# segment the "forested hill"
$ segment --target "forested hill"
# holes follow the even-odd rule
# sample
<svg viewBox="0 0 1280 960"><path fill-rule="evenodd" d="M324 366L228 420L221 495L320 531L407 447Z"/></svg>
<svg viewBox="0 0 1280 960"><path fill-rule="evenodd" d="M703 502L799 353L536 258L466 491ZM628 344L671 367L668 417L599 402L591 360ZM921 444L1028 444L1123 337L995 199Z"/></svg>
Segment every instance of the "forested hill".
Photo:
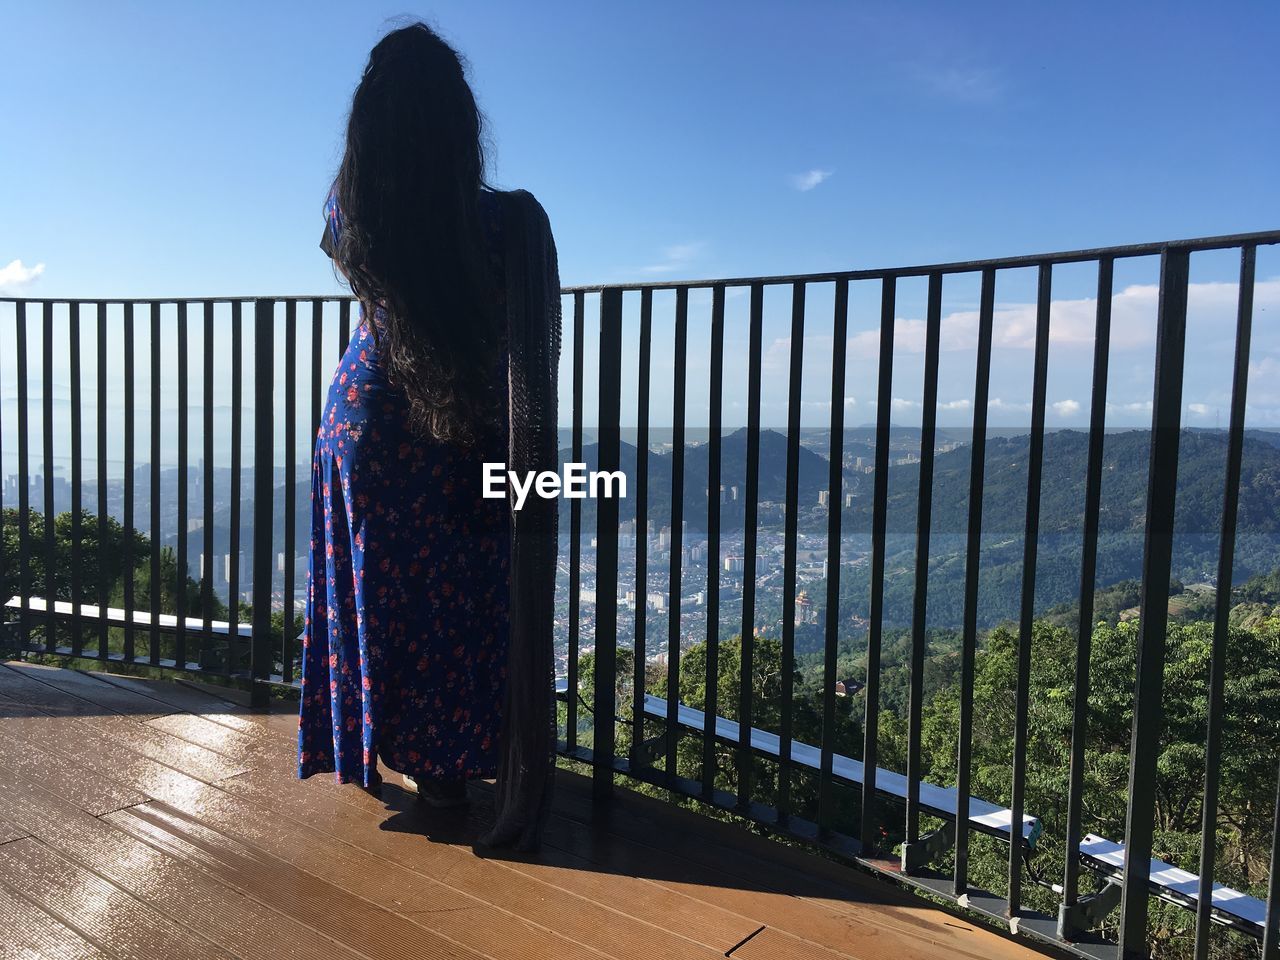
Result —
<svg viewBox="0 0 1280 960"><path fill-rule="evenodd" d="M1176 527L1179 532L1215 535L1220 526L1227 446L1226 432L1184 431L1181 436L1176 504ZM1148 430L1107 434L1104 447L1100 529L1104 534L1142 530L1145 513L1150 436ZM1067 533L1082 529L1088 449L1088 434L1077 431L1058 431L1045 435L1039 526L1043 533ZM988 439L985 463L983 530L990 533L1020 534L1024 530L1029 452L1029 436ZM1280 531L1280 448L1249 436L1244 445L1239 521L1241 531L1274 534ZM967 444L935 458L932 528L935 532L961 534L967 530L971 450ZM891 529L914 530L919 478L918 465L901 465L890 469L889 516ZM860 495L846 515L845 530L871 531L871 500Z"/></svg>
<svg viewBox="0 0 1280 960"><path fill-rule="evenodd" d="M1215 535L1220 525L1226 452L1226 432L1186 431L1181 434L1176 526L1180 532ZM1144 430L1110 433L1105 438L1100 529L1104 534L1142 531L1145 509L1150 432ZM1082 528L1089 437L1082 431L1063 430L1045 434L1040 529L1045 534L1074 532ZM988 438L985 461L984 531L991 534L1021 535L1025 521L1029 436ZM1239 520L1241 532L1280 534L1280 448L1253 433L1245 438ZM971 449L968 443L935 457L932 531L941 534L963 534L967 528ZM888 516L890 533L915 533L919 477L918 462L890 466ZM741 528L745 495L746 430L738 430L722 439L721 483L739 486L738 506L728 503L722 510L722 531ZM799 497L801 523L824 530L826 510L816 511L819 493L828 489L828 460L803 446L799 458ZM686 449L684 517L692 530L705 529L707 510L708 444ZM778 432L761 431L759 501L781 501L785 498L786 438ZM845 470L845 492L853 494L853 504L844 510L842 528L847 533L870 533L873 502L871 475ZM672 455L649 453L649 518L659 525L670 522ZM624 442L621 448L621 466L629 478L628 500L619 506L623 520L633 516L637 448ZM585 445L582 460L594 469L597 459L597 446ZM570 450L561 450L561 462L570 459Z"/></svg>

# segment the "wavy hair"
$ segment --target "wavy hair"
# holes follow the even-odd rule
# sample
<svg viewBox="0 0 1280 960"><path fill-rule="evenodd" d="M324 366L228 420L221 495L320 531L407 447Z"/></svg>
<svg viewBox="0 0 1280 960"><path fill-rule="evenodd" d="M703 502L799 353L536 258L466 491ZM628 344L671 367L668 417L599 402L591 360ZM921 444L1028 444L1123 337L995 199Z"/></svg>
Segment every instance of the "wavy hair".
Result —
<svg viewBox="0 0 1280 960"><path fill-rule="evenodd" d="M491 189L484 180L483 119L466 79L463 58L426 24L417 22L386 34L373 49L352 100L343 158L334 183L334 193L343 221L333 258L365 310L390 381L407 397L409 426L416 435L469 446L488 430L495 405L492 372L501 331L495 284L486 256L479 207L481 191Z"/></svg>

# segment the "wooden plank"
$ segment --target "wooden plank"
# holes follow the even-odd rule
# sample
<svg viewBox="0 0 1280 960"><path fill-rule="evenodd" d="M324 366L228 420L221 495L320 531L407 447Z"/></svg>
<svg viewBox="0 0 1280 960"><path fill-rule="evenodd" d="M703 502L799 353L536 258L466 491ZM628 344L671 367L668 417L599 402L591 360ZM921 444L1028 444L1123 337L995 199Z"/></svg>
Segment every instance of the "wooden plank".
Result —
<svg viewBox="0 0 1280 960"><path fill-rule="evenodd" d="M75 928L93 943L121 958L156 957L157 947L162 944L165 960L225 960L231 956L133 897L117 886L67 859L35 840L26 839L0 847L0 882L23 891L24 895L61 922Z"/></svg>
<svg viewBox="0 0 1280 960"><path fill-rule="evenodd" d="M269 852L314 870L327 870L374 903L403 911L411 904L431 905L422 922L449 925L452 934L490 955L513 959L548 950L550 956L562 949L581 957L588 951L618 958L665 957L719 959L725 950L706 948L667 930L665 916L643 921L623 911L624 903L612 908L575 896L550 883L538 883L502 862L482 859L439 838L434 842L416 831L389 832L349 808L342 833L350 845L342 855L345 863L333 863L335 840L290 824L275 814L258 816L267 829L218 829L221 837L241 839L252 831L254 846L264 841L281 848ZM200 821L162 804L151 804L110 816L119 825L127 816L161 821L165 829L190 841L209 829L210 807L201 806ZM569 941L561 947L528 943L532 927L518 934L510 922L520 917ZM469 898L485 917L482 930L475 929L476 918L458 914ZM306 818L324 830L320 810L308 809ZM300 828L310 837L305 841L293 838ZM447 877L447 886L437 879Z"/></svg>
<svg viewBox="0 0 1280 960"><path fill-rule="evenodd" d="M741 938L749 922L724 911L720 911L658 886L653 885L639 890L619 891L623 899L641 897L631 908L631 915L637 918L664 916L664 926L669 930L678 930L682 936L722 953L726 946ZM619 899L600 890L602 876L591 872L576 873L571 870L556 873L557 883L564 892L581 897L584 903L590 903L607 910ZM220 738L228 731L208 723L192 727L191 735ZM586 861L578 859L575 863L564 865L572 868L587 865ZM184 715L173 718L184 722L200 719ZM279 770L284 778L292 778L292 770ZM248 740L239 746L247 751L253 745ZM287 754L280 751L276 756L282 761ZM525 868L525 874L538 871ZM34 732L31 736L39 738L39 732ZM611 925L617 927L616 918ZM653 939L650 933L645 939Z"/></svg>
<svg viewBox="0 0 1280 960"><path fill-rule="evenodd" d="M106 683L86 673L31 663L7 661L2 668L27 678L44 683L53 688L96 704L105 712L137 716L148 719L172 712L169 706L153 699Z"/></svg>
<svg viewBox="0 0 1280 960"><path fill-rule="evenodd" d="M250 708L250 696L247 691L234 688L221 686L194 679L178 679L178 683L196 690L226 699L239 706L246 708Z"/></svg>
<svg viewBox="0 0 1280 960"><path fill-rule="evenodd" d="M744 943L725 954L732 960L807 960L817 955L809 952L804 945L798 945L775 929L766 927ZM910 955L901 953L899 942L893 939L865 939L859 938L849 948L852 956L860 960L897 960ZM939 955L936 949L924 955L935 957Z"/></svg>
<svg viewBox="0 0 1280 960"><path fill-rule="evenodd" d="M10 661L0 665L0 708L5 716L20 716L53 714L79 716L95 716L103 713L103 708L82 698L71 695L54 696L50 693L54 689L12 669Z"/></svg>
<svg viewBox="0 0 1280 960"><path fill-rule="evenodd" d="M505 865L536 877L544 871L555 871L554 883L570 892L602 902L625 905L626 912L661 918L666 929L723 952L765 922L785 929L787 935L811 946L814 956L841 954L844 944L891 935L899 939L904 959L936 957L936 932L864 909L856 918L789 895L762 888L757 880L745 881L699 867L678 856L656 853L653 849L626 842L610 833L556 816L550 822L538 863L511 860ZM340 794L352 808L380 818L390 807L401 831L466 843L483 831L490 811L475 813L467 824L451 822L418 807L411 795L387 786L381 801L361 791L324 784L283 783L272 778L275 771L261 767L221 784L224 788L275 808L280 816L292 816L326 830L326 806L337 802ZM355 815L341 818L342 835L359 846L368 845ZM987 958L981 947L967 952L960 937L949 955ZM400 854L412 861L418 854L406 848ZM316 798L316 786L327 796Z"/></svg>
<svg viewBox="0 0 1280 960"><path fill-rule="evenodd" d="M384 788L382 800L370 797L378 807L363 809L343 803L335 795L356 790L316 790L314 784L285 779L264 766L219 785L273 810L273 815L310 824L382 857L410 867L421 864L432 848L446 842L456 849L475 843L492 817L489 809L468 816L434 811L419 804L413 795L401 790ZM754 927L752 921L710 904L693 900L682 892L645 881L644 876L662 868L652 860L635 875L613 869L600 869L591 861L557 844L547 843L534 861L495 854L502 862L493 864L535 882L553 885L560 893L564 911L606 910L647 924L660 917L664 936L673 935L721 954ZM623 925L617 915L604 925L615 930ZM653 943L658 935L641 931L643 937ZM515 882L500 875L499 883ZM387 835L393 823L395 832Z"/></svg>
<svg viewBox="0 0 1280 960"><path fill-rule="evenodd" d="M50 791L66 798L88 813L97 816L147 800L144 795L111 779L89 771L58 754L31 748L31 742L25 734L31 731L47 730L56 725L83 726L83 722L71 717L0 717L0 738L8 744L3 759L11 770L27 778L44 783Z"/></svg>
<svg viewBox="0 0 1280 960"><path fill-rule="evenodd" d="M32 784L17 779L0 765L0 815L69 860L83 865L158 911L245 960L359 960L357 954L325 938L291 918L239 894L200 871L129 836Z"/></svg>
<svg viewBox="0 0 1280 960"><path fill-rule="evenodd" d="M0 845L2 845L22 838L28 836L26 832L7 822L0 818Z"/></svg>
<svg viewBox="0 0 1280 960"><path fill-rule="evenodd" d="M576 907L571 913L558 905L554 889L499 872L469 853L440 844L425 843L408 867L387 862L342 841L343 831L324 833L280 817L270 811L139 756L99 735L46 744L90 768L114 777L199 818L202 826L215 828L242 843L252 844L312 875L342 877L342 883L384 908L400 910L409 902L431 904L431 913L417 920L462 938L487 938L481 946L490 956L516 959L539 953L566 957L598 955L591 947L602 929L610 929L626 949L613 955L625 958L649 952L642 943L671 941L666 956L710 958L709 954L663 932L660 927L645 925L638 931L626 916ZM378 832L376 823L369 824L383 843L403 844L406 838ZM478 906L487 919L478 929L467 913ZM532 913L536 924L519 919ZM448 885L434 878L448 875Z"/></svg>
<svg viewBox="0 0 1280 960"><path fill-rule="evenodd" d="M153 803L112 814L107 819L110 823L164 851L207 872L234 889L295 918L332 939L362 953L380 957L422 957L426 960L478 960L484 955L323 878L298 869L286 861L243 844L159 804ZM345 878L340 865L334 864L334 874Z"/></svg>
<svg viewBox="0 0 1280 960"><path fill-rule="evenodd" d="M577 893L622 903L649 916L662 916L668 929L723 950L742 934L742 925L769 923L811 943L841 944L891 931L903 941L904 956L934 956L940 939L953 955L981 958L1000 955L1010 946L1019 957L1034 955L966 921L951 918L906 893L885 888L884 882L853 874L871 887L874 897L859 893L857 915L759 886L759 877L773 875L768 863L762 863L747 876L731 877L697 865L669 849L658 855L653 849L631 844L631 857L620 864L617 847L628 842L612 833L606 841L591 842L592 830L579 823L557 822L555 818L547 834L548 843L577 858L576 862L552 863L563 868L557 883ZM322 816L309 794L318 788L331 797L380 817L387 806L408 814L402 794L389 784L382 801L356 789L336 787L327 777L316 777L304 786L285 782L292 776L293 751L270 748L260 768L220 785L313 824ZM653 884L658 892L622 883L614 897L604 897L600 876L652 878L636 882ZM904 916L882 910L886 897L910 911ZM480 830L476 824L474 833L453 832L454 841L470 841ZM782 848L756 837L768 856ZM815 885L805 877L801 889L812 890ZM736 843L744 835L733 829L731 839ZM664 805L661 813L681 815ZM590 886L578 879L593 874ZM515 862L515 869L537 870ZM691 824L700 829L702 819Z"/></svg>
<svg viewBox="0 0 1280 960"><path fill-rule="evenodd" d="M994 958L1040 956L1038 952L936 907L880 879L797 848L781 845L730 824L705 817L691 817L659 800L636 793L620 793L615 816L608 818L606 830L645 846L664 858L683 858L722 873L726 889L782 893L883 928L894 927L903 936L913 927L922 941L944 947L944 954ZM593 821L588 784L581 777L565 777L558 774L557 810L573 817L586 829Z"/></svg>
<svg viewBox="0 0 1280 960"><path fill-rule="evenodd" d="M169 705L175 709L200 714L225 712L236 708L231 700L169 680L139 677L105 672L92 672L92 676L103 681L146 696Z"/></svg>
<svg viewBox="0 0 1280 960"><path fill-rule="evenodd" d="M147 726L164 731L172 736L214 752L233 761L244 761L258 752L264 740L275 739L267 729L259 728L249 731L237 730L208 718L187 713L159 717L147 722Z"/></svg>
<svg viewBox="0 0 1280 960"><path fill-rule="evenodd" d="M108 955L99 950L78 934L12 890L0 883L0 930L4 931L0 939L0 957L28 960L108 960Z"/></svg>
<svg viewBox="0 0 1280 960"><path fill-rule="evenodd" d="M242 733L253 734L267 729L266 713L244 706L230 699L237 691L205 685L199 688L188 683L94 672L92 676L103 681L152 698L168 705L176 710L199 716ZM216 695L213 690L220 690L225 696Z"/></svg>
<svg viewBox="0 0 1280 960"><path fill-rule="evenodd" d="M102 713L102 709L60 688L40 683L16 672L0 669L0 724L38 741L52 729L47 723L51 716L69 718L79 725L75 730L86 736L88 727L96 728L107 736L128 744L130 749L209 782L235 775L247 768L202 746L185 741L138 722L133 717ZM15 706L11 699L21 695L27 703ZM40 718L38 723L23 723L31 718Z"/></svg>
<svg viewBox="0 0 1280 960"><path fill-rule="evenodd" d="M227 714L247 725L243 730L183 713L144 723L125 717L76 722L88 727L77 739L47 725L31 724L21 731L23 742L168 803L148 805L146 815L179 819L149 826L138 812L112 816L144 828L170 835L206 831L321 880L329 876L377 905L452 936L441 924L452 921L457 941L501 957L473 939L478 916L512 918L526 904L545 935L562 926L566 913L590 913L594 921L575 930L574 943L559 937L545 944L549 956L585 955L591 942L614 956L671 955L670 944L721 955L764 925L787 955L862 957L853 947L891 941L900 960L940 956L1025 957L1037 954L933 908L877 880L648 798L628 794L602 830L582 801L580 778L561 771L557 807L539 863L481 861L457 846L473 840L484 820L488 786L471 787L478 804L471 817L426 810L389 780L383 801L324 776L296 781L296 714ZM184 769L167 767L137 750L153 734L208 751L231 763L244 756L251 770L218 780L221 796ZM84 700L63 690L46 708L74 712ZM423 894L444 886L461 898L442 908ZM531 955L526 938L497 930L494 949L519 943ZM125 686L126 692L182 709L168 698ZM199 846L179 835L188 855Z"/></svg>

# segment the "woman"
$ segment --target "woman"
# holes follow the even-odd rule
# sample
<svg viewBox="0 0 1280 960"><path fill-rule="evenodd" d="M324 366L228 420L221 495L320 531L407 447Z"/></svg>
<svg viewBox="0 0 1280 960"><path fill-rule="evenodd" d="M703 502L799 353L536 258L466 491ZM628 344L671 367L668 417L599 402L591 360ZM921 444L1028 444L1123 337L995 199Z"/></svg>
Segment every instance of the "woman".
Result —
<svg viewBox="0 0 1280 960"><path fill-rule="evenodd" d="M549 803L554 743L552 624L556 539L554 500L530 501L517 513L505 501L481 497L483 462L507 462L512 470L556 469L556 372L560 343L560 303L555 248L544 210L527 192L496 193L483 182L482 121L457 52L421 23L391 32L375 46L353 99L343 159L326 210L325 247L361 304L361 320L334 375L316 439L312 480L312 531L300 707L299 777L332 771L338 780L380 792L379 759L436 807L465 803L467 779L496 777L496 822L481 843L536 848Z"/></svg>

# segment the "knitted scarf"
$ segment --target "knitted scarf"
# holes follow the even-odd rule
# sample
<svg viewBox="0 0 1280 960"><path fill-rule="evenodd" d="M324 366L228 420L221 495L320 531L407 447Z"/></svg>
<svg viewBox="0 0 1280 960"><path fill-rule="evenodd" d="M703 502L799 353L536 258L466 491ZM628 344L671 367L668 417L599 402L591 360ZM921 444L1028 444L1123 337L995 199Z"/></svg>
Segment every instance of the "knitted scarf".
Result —
<svg viewBox="0 0 1280 960"><path fill-rule="evenodd" d="M495 824L481 839L481 845L531 851L538 847L550 809L555 763L556 732L553 630L558 504L555 499L530 496L518 512L511 492L510 617L508 658L495 797ZM503 194L509 367L509 469L524 478L531 471L556 471L558 464L557 383L561 336L561 301L556 250L547 214L531 193L519 190Z"/></svg>

